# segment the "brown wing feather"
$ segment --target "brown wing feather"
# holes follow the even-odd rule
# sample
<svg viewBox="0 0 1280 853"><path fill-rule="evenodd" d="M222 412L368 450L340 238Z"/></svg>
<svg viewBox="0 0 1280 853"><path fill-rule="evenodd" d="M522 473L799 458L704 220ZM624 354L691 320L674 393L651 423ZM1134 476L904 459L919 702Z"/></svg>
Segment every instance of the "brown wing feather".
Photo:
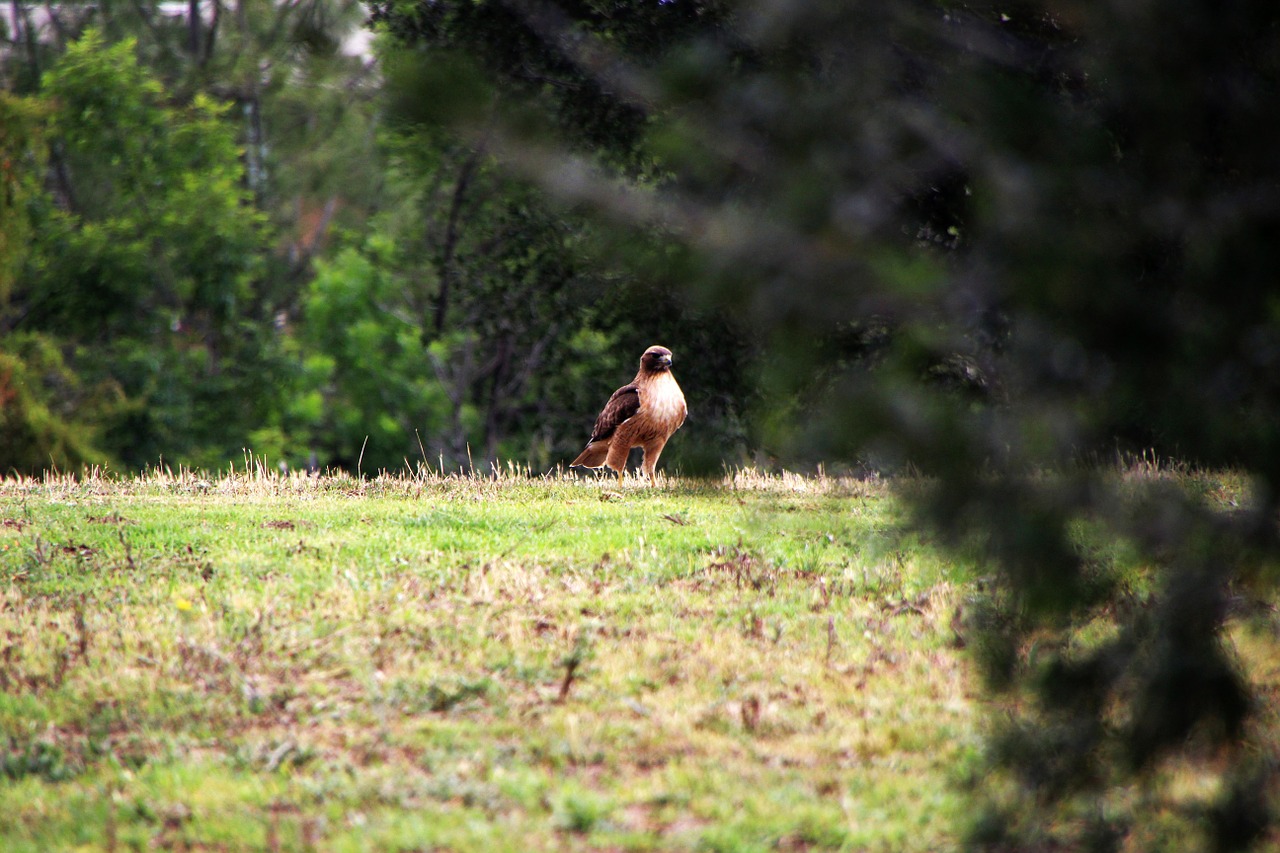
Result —
<svg viewBox="0 0 1280 853"><path fill-rule="evenodd" d="M639 387L630 383L614 392L598 417L588 444L610 438L619 426L638 412L640 408Z"/></svg>

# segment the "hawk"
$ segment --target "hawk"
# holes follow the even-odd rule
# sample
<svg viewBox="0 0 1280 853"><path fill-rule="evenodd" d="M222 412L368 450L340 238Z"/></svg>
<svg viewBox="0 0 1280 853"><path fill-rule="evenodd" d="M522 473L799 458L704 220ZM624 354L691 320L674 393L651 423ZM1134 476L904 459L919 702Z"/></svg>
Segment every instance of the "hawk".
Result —
<svg viewBox="0 0 1280 853"><path fill-rule="evenodd" d="M570 467L598 468L605 466L617 472L621 484L630 450L638 446L643 449L642 471L652 485L658 459L668 439L684 422L687 412L685 398L671 371L671 350L661 346L651 346L642 355L638 372L632 382L615 391L596 420L592 434L583 452L571 463Z"/></svg>

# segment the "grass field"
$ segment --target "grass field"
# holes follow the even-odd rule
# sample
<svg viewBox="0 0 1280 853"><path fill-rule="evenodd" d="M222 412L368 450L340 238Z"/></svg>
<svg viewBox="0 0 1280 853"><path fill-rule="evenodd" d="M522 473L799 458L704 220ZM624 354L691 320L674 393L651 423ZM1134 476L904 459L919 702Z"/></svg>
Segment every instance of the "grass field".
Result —
<svg viewBox="0 0 1280 853"><path fill-rule="evenodd" d="M659 490L575 480L286 478L259 473L212 478L158 473L136 480L54 478L0 482L0 850L570 850L936 849L954 846L967 818L961 785L980 755L972 681L949 623L967 577L894 531L895 502L879 484L741 475L725 483L671 481Z"/></svg>

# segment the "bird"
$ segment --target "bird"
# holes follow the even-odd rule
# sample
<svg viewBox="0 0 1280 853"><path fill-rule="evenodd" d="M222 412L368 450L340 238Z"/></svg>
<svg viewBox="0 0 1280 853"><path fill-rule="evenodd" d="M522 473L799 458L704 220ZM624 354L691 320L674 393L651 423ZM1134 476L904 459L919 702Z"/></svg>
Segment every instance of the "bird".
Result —
<svg viewBox="0 0 1280 853"><path fill-rule="evenodd" d="M593 431L585 448L569 466L597 469L606 466L616 472L621 486L630 449L638 446L643 448L642 471L652 486L655 479L655 467L667 441L686 419L687 407L684 395L671 370L672 354L666 347L654 345L645 350L640 359L639 369L634 379L613 393L596 420Z"/></svg>

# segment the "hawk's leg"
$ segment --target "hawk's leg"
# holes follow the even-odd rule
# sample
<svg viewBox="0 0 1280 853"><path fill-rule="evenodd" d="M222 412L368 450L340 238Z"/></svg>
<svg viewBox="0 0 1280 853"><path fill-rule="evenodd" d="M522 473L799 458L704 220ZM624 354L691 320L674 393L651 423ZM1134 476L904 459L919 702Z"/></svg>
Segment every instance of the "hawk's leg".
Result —
<svg viewBox="0 0 1280 853"><path fill-rule="evenodd" d="M666 439L655 439L643 444L644 454L642 464L642 470L651 485L656 485L656 465L666 443Z"/></svg>

